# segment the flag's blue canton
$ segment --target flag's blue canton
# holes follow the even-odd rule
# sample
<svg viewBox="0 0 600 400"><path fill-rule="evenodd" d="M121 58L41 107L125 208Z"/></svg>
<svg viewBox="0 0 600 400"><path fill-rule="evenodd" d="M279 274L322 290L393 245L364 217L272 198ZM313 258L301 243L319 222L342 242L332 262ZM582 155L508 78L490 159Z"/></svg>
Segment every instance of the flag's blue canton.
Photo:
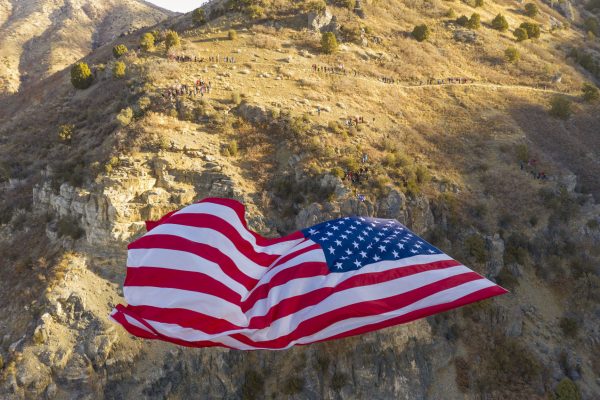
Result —
<svg viewBox="0 0 600 400"><path fill-rule="evenodd" d="M322 223L302 231L306 237L321 245L326 257L329 268L332 272L344 272L359 269L366 265L384 261L392 261L419 255L441 254L442 252L426 242L395 220L358 217L347 217Z"/></svg>

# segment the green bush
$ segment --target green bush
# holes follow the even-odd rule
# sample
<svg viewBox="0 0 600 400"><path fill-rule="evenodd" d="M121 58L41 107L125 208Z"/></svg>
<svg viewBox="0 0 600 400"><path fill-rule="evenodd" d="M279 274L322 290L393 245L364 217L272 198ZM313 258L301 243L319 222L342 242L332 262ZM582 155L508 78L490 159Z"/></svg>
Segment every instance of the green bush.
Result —
<svg viewBox="0 0 600 400"><path fill-rule="evenodd" d="M240 93L236 92L235 92L231 94L231 103L235 105L237 105L241 104L242 99Z"/></svg>
<svg viewBox="0 0 600 400"><path fill-rule="evenodd" d="M165 37L165 44L167 52L172 48L180 46L180 39L178 33L174 31L170 30L166 32Z"/></svg>
<svg viewBox="0 0 600 400"><path fill-rule="evenodd" d="M232 41L237 39L237 32L234 30L229 30L228 33L228 39Z"/></svg>
<svg viewBox="0 0 600 400"><path fill-rule="evenodd" d="M581 400L581 395L579 389L575 383L569 378L565 376L559 383L556 388L555 393L555 400Z"/></svg>
<svg viewBox="0 0 600 400"><path fill-rule="evenodd" d="M475 30L480 28L480 24L481 16L477 13L473 13L466 26L467 28Z"/></svg>
<svg viewBox="0 0 600 400"><path fill-rule="evenodd" d="M564 317L560 319L559 325L563 333L566 337L569 337L574 338L577 334L579 329L579 325L575 319L573 318L568 317Z"/></svg>
<svg viewBox="0 0 600 400"><path fill-rule="evenodd" d="M426 24L422 24L414 27L413 32L412 30L412 35L417 41L422 42L428 39L430 35L430 31L427 25Z"/></svg>
<svg viewBox="0 0 600 400"><path fill-rule="evenodd" d="M336 37L334 33L330 32L326 32L322 34L321 43L321 48L324 53L328 54L332 54L336 52L338 48L338 42Z"/></svg>
<svg viewBox="0 0 600 400"><path fill-rule="evenodd" d="M66 216L59 219L57 226L57 232L59 237L68 236L75 240L81 238L85 232L79 225L79 222L74 217Z"/></svg>
<svg viewBox="0 0 600 400"><path fill-rule="evenodd" d="M128 126L131 122L133 117L133 110L129 107L123 109L117 114L116 119L122 127Z"/></svg>
<svg viewBox="0 0 600 400"><path fill-rule="evenodd" d="M456 24L460 25L461 26L465 27L467 26L469 22L469 18L465 15L462 15L456 19Z"/></svg>
<svg viewBox="0 0 600 400"><path fill-rule="evenodd" d="M572 112L571 106L571 102L567 96L561 95L557 95L552 98L550 105L551 107L549 111L549 115L562 119L567 119L571 116Z"/></svg>
<svg viewBox="0 0 600 400"><path fill-rule="evenodd" d="M153 34L151 33L145 33L142 37L140 41L140 46L142 50L146 51L150 51L154 48L155 38Z"/></svg>
<svg viewBox="0 0 600 400"><path fill-rule="evenodd" d="M511 46L506 48L504 54L507 61L511 63L515 63L519 61L520 57L520 52L514 47Z"/></svg>
<svg viewBox="0 0 600 400"><path fill-rule="evenodd" d="M527 22L523 22L519 27L526 30L527 31L527 35L529 39L535 38L539 38L540 36L540 25L535 23Z"/></svg>
<svg viewBox="0 0 600 400"><path fill-rule="evenodd" d="M530 17L532 18L538 15L539 11L538 7L533 3L527 3L525 6L525 14Z"/></svg>
<svg viewBox="0 0 600 400"><path fill-rule="evenodd" d="M114 46L112 50L114 57L118 59L120 57L128 52L128 48L123 44L119 44L119 45Z"/></svg>
<svg viewBox="0 0 600 400"><path fill-rule="evenodd" d="M474 6L477 7L482 7L484 4L484 0L475 0L474 2Z"/></svg>
<svg viewBox="0 0 600 400"><path fill-rule="evenodd" d="M449 8L446 13L445 15L447 18L454 19L456 18L456 13L454 9L453 8Z"/></svg>
<svg viewBox="0 0 600 400"><path fill-rule="evenodd" d="M89 65L83 62L79 62L74 65L71 69L71 81L73 86L78 89L86 89L90 87L93 81L93 78Z"/></svg>
<svg viewBox="0 0 600 400"><path fill-rule="evenodd" d="M332 175L342 179L344 178L344 172L342 168L337 166L332 168L331 173Z"/></svg>
<svg viewBox="0 0 600 400"><path fill-rule="evenodd" d="M113 77L120 79L121 78L125 77L126 71L126 64L120 61L118 61L114 63L112 71Z"/></svg>
<svg viewBox="0 0 600 400"><path fill-rule="evenodd" d="M594 85L587 83L583 86L582 92L583 90L583 97L584 101L589 102L593 102L597 101L600 97L600 93L597 87Z"/></svg>
<svg viewBox="0 0 600 400"><path fill-rule="evenodd" d="M598 36L600 32L600 26L597 18L593 17L588 17L584 22L584 26L587 32L591 32L594 36Z"/></svg>
<svg viewBox="0 0 600 400"><path fill-rule="evenodd" d="M70 124L64 124L59 127L58 134L59 139L64 142L71 142L74 131L74 125Z"/></svg>
<svg viewBox="0 0 600 400"><path fill-rule="evenodd" d="M516 28L513 32L513 34L518 42L526 40L529 38L526 30L522 28Z"/></svg>
<svg viewBox="0 0 600 400"><path fill-rule="evenodd" d="M509 27L509 25L506 19L502 14L498 14L491 22L491 24L492 28L500 31L503 32L507 31Z"/></svg>
<svg viewBox="0 0 600 400"><path fill-rule="evenodd" d="M238 144L236 140L231 140L223 149L222 153L224 154L222 155L235 157L239 154Z"/></svg>
<svg viewBox="0 0 600 400"><path fill-rule="evenodd" d="M465 242L465 246L468 252L477 262L482 263L486 261L487 256L486 254L485 241L480 235L474 234L466 238Z"/></svg>
<svg viewBox="0 0 600 400"><path fill-rule="evenodd" d="M198 26L202 25L206 23L206 16L205 12L203 8L198 8L193 11L192 16L192 21L194 25Z"/></svg>

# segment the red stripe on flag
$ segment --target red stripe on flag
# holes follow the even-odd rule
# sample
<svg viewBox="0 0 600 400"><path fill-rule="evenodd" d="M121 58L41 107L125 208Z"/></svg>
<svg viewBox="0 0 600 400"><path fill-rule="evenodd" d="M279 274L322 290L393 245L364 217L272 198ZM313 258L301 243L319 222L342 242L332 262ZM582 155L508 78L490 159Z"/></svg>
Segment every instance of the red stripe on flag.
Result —
<svg viewBox="0 0 600 400"><path fill-rule="evenodd" d="M235 211L244 226L257 240L257 244L260 246L267 246L287 241L304 238L304 236L300 230L289 235L277 238L266 238L248 229L245 214L245 206L241 203L235 200L219 198L207 198L198 202L199 203L210 203L222 205L230 208Z"/></svg>
<svg viewBox="0 0 600 400"><path fill-rule="evenodd" d="M480 275L474 272L471 272L450 277L402 294L386 298L345 306L319 315L301 322L296 329L288 334L272 340L256 342L249 338L243 334L237 334L231 335L231 337L247 345L258 347L273 348L284 348L293 341L303 337L312 335L337 322L348 319L363 317L381 314L405 307L415 302L441 291L475 280L482 279Z"/></svg>
<svg viewBox="0 0 600 400"><path fill-rule="evenodd" d="M400 324L406 323L435 314L447 311L475 302L483 300L500 295L508 293L509 292L499 286L492 286L469 294L454 301L436 305L413 311L395 318L377 323L363 326L346 332L317 341L319 342L353 336L381 329Z"/></svg>
<svg viewBox="0 0 600 400"><path fill-rule="evenodd" d="M130 244L128 249L148 249L157 248L184 251L198 256L217 264L225 274L241 284L249 290L255 286L258 280L248 276L238 269L235 263L223 253L217 249L207 245L193 242L183 238L171 235L148 235L140 238Z"/></svg>
<svg viewBox="0 0 600 400"><path fill-rule="evenodd" d="M151 267L131 267L127 269L127 275L124 283L124 287L138 286L139 287L148 287L171 288L206 293L221 298L226 301L237 304L241 301L241 296L224 284L203 273L170 269Z"/></svg>

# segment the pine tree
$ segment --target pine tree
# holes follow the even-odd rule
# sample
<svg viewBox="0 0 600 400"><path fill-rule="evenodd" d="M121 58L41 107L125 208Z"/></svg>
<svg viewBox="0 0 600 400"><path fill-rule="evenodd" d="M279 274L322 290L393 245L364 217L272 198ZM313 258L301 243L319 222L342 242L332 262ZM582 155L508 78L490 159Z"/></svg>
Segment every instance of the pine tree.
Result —
<svg viewBox="0 0 600 400"><path fill-rule="evenodd" d="M506 19L502 14L498 14L491 22L491 26L495 29L500 31L503 32L507 31L509 27L509 25Z"/></svg>
<svg viewBox="0 0 600 400"><path fill-rule="evenodd" d="M322 34L321 43L321 47L323 52L327 54L331 54L336 52L338 48L338 42L336 36L331 32L326 32Z"/></svg>

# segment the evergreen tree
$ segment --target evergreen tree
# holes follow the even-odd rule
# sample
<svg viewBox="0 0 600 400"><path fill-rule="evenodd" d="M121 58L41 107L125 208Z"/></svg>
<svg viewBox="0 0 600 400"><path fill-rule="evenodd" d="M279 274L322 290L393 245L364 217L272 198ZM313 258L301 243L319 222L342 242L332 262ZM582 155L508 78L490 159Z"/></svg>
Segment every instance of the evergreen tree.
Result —
<svg viewBox="0 0 600 400"><path fill-rule="evenodd" d="M338 47L338 44L336 36L331 32L326 32L322 34L321 43L321 47L323 52L327 54L331 54L337 51Z"/></svg>
<svg viewBox="0 0 600 400"><path fill-rule="evenodd" d="M520 28L525 29L527 32L528 38L539 38L540 36L540 26L535 23L525 22L520 25Z"/></svg>
<svg viewBox="0 0 600 400"><path fill-rule="evenodd" d="M508 62L512 63L516 63L520 58L520 54L518 50L514 47L509 47L505 49L505 57Z"/></svg>
<svg viewBox="0 0 600 400"><path fill-rule="evenodd" d="M525 6L525 14L530 17L532 18L538 15L539 11L538 7L533 3L527 3Z"/></svg>
<svg viewBox="0 0 600 400"><path fill-rule="evenodd" d="M412 35L417 41L421 42L427 40L430 35L430 31L427 25L426 24L422 24L414 27L413 32L412 30Z"/></svg>
<svg viewBox="0 0 600 400"><path fill-rule="evenodd" d="M528 34L526 30L522 28L518 28L514 30L513 34L518 42L523 41L528 39Z"/></svg>
<svg viewBox="0 0 600 400"><path fill-rule="evenodd" d="M480 27L480 21L481 17L480 16L478 13L473 13L466 26L470 29L479 29Z"/></svg>
<svg viewBox="0 0 600 400"><path fill-rule="evenodd" d="M500 31L503 32L507 31L509 27L509 25L506 19L502 14L498 14L491 22L491 26L495 29Z"/></svg>
<svg viewBox="0 0 600 400"><path fill-rule="evenodd" d="M71 81L74 87L78 89L86 89L92 85L93 78L89 65L83 62L79 62L74 65L71 69Z"/></svg>

